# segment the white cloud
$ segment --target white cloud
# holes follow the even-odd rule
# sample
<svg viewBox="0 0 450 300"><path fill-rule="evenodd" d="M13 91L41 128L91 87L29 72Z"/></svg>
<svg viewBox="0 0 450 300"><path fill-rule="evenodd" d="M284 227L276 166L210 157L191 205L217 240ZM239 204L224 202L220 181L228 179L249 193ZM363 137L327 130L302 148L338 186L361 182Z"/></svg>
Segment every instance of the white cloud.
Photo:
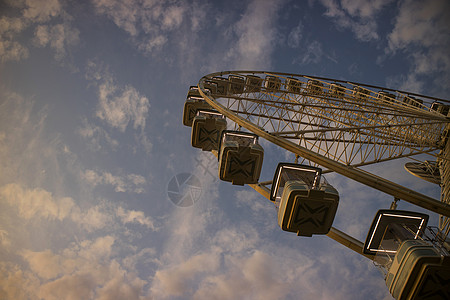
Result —
<svg viewBox="0 0 450 300"><path fill-rule="evenodd" d="M179 27L183 21L183 17L185 13L185 8L182 6L171 6L164 10L162 20L162 24L161 28L164 30L172 30Z"/></svg>
<svg viewBox="0 0 450 300"><path fill-rule="evenodd" d="M62 13L62 9L61 5L58 0L25 0L25 8L23 12L23 17L30 20L34 21L43 22L48 21L53 18L58 16Z"/></svg>
<svg viewBox="0 0 450 300"><path fill-rule="evenodd" d="M8 237L8 232L5 230L0 229L0 244L4 249L8 249L11 244L11 242L9 238Z"/></svg>
<svg viewBox="0 0 450 300"><path fill-rule="evenodd" d="M388 45L386 52L388 55L400 52L405 56L412 60L412 67L405 79L401 89L407 89L418 92L421 92L423 84L419 77L422 76L433 76L434 84L441 91L448 91L445 82L450 81L450 56L448 50L450 46L450 3L444 0L432 1L425 1L409 0L402 2L399 8L399 13L395 20L395 25L393 30L388 36Z"/></svg>
<svg viewBox="0 0 450 300"><path fill-rule="evenodd" d="M136 23L138 20L138 15L140 11L136 1L132 0L123 1L117 0L95 0L93 2L96 8L98 13L107 15L108 17L112 19L115 24L127 32L132 36L138 35L138 30L136 27Z"/></svg>
<svg viewBox="0 0 450 300"><path fill-rule="evenodd" d="M30 55L28 49L23 46L19 43L14 41L4 40L0 40L0 55L1 61L2 63L8 61L18 61L26 58Z"/></svg>
<svg viewBox="0 0 450 300"><path fill-rule="evenodd" d="M449 42L450 25L449 21L450 13L450 4L444 0L421 1L413 0L403 1L399 9L399 13L395 21L395 25L393 31L388 35L389 44L389 48L394 51L398 49L405 48L411 44L417 44L426 47L438 46Z"/></svg>
<svg viewBox="0 0 450 300"><path fill-rule="evenodd" d="M35 299L36 290L39 285L39 280L33 276L28 273L30 272L24 272L18 265L8 262L0 261L0 296L4 299L27 300L31 299Z"/></svg>
<svg viewBox="0 0 450 300"><path fill-rule="evenodd" d="M112 138L103 128L94 124L89 123L86 118L82 120L83 126L78 129L78 133L84 138L87 139L92 150L97 151L104 149L106 145L107 146L115 150L119 144L117 140Z"/></svg>
<svg viewBox="0 0 450 300"><path fill-rule="evenodd" d="M379 39L379 36L377 32L377 24L375 20L376 15L387 5L393 1L391 0L382 0L374 1L366 0L350 1L346 0L338 3L336 0L320 0L320 2L326 9L325 16L332 18L338 27L339 28L352 30L356 37L356 38L363 41L367 41Z"/></svg>
<svg viewBox="0 0 450 300"><path fill-rule="evenodd" d="M315 63L319 63L323 55L324 55L323 52L321 43L317 41L314 41L308 45L306 53L303 57L302 59L302 63L304 64Z"/></svg>
<svg viewBox="0 0 450 300"><path fill-rule="evenodd" d="M14 41L14 37L23 30L26 26L25 22L19 18L0 17L0 62L11 61L18 61L26 58L30 55L28 49L18 42Z"/></svg>
<svg viewBox="0 0 450 300"><path fill-rule="evenodd" d="M253 299L283 299L289 291L289 283L284 282L282 272L274 257L256 249L252 254L242 258L228 257L229 270L225 273L211 276L204 280L199 288L194 295L193 299L203 299L206 297L217 299L241 299L250 297Z"/></svg>
<svg viewBox="0 0 450 300"><path fill-rule="evenodd" d="M145 53L150 53L154 51L155 50L159 50L168 42L168 38L166 36L162 35L159 35L144 39L144 42L139 43L138 48L139 50L144 52Z"/></svg>
<svg viewBox="0 0 450 300"><path fill-rule="evenodd" d="M136 276L135 269L124 266L121 261L117 260L113 248L116 238L107 235L73 244L57 253L50 250L36 251L25 250L20 254L30 267L30 273L43 283L39 286L34 286L29 295L35 295L45 299L89 299L94 297L98 299L138 299L143 293L143 288L145 281ZM15 282L16 288L25 288L22 282ZM13 275L6 273L9 281Z"/></svg>
<svg viewBox="0 0 450 300"><path fill-rule="evenodd" d="M342 8L352 16L362 17L360 18L372 17L377 14L380 10L393 1L394 0L342 0L341 3Z"/></svg>
<svg viewBox="0 0 450 300"><path fill-rule="evenodd" d="M93 170L87 169L81 176L89 183L94 186L103 185L113 185L116 192L127 192L142 193L144 192L144 188L147 182L143 176L135 174L128 174L124 176L119 176L113 175L108 172L101 172L99 173Z"/></svg>
<svg viewBox="0 0 450 300"><path fill-rule="evenodd" d="M262 67L270 67L270 57L275 47L276 30L274 25L277 18L277 11L280 6L281 1L272 1L253 1L249 3L246 10L239 21L234 26L234 30L238 40L235 45L230 51L231 55L237 59L236 65L242 68L256 69Z"/></svg>
<svg viewBox="0 0 450 300"><path fill-rule="evenodd" d="M126 86L122 88L117 87L114 83L106 81L100 84L99 87L99 104L96 112L96 116L107 123L107 124L124 132L129 124L132 123L133 128L136 129L141 128L142 131L145 127L146 119L150 105L148 99L140 94L133 86Z"/></svg>
<svg viewBox="0 0 450 300"><path fill-rule="evenodd" d="M69 24L64 23L51 26L44 25L40 25L36 27L34 42L39 47L44 47L48 45L55 50L55 60L62 60L66 55L67 49L72 46L78 44L79 40L79 30L71 28Z"/></svg>
<svg viewBox="0 0 450 300"><path fill-rule="evenodd" d="M136 223L145 226L150 229L155 230L156 230L154 223L152 219L148 217L146 217L143 211L130 210L126 210L121 207L117 207L117 215L120 219L123 224Z"/></svg>
<svg viewBox="0 0 450 300"><path fill-rule="evenodd" d="M208 274L217 270L220 262L220 256L216 253L202 253L191 257L185 261L173 267L170 267L166 269L156 271L154 280L155 282L152 291L156 297L185 296L186 296L192 293L191 284L196 281L196 278L200 275Z"/></svg>
<svg viewBox="0 0 450 300"><path fill-rule="evenodd" d="M160 50L168 41L168 34L178 29L183 22L188 5L181 1L177 1L170 3L163 1L140 1L130 0L124 1L114 0L110 1L104 0L94 0L97 13L104 15L113 20L116 25L134 38L134 42L140 50L146 53L151 53L155 50Z"/></svg>
<svg viewBox="0 0 450 300"><path fill-rule="evenodd" d="M17 208L19 216L25 219L29 219L36 217L52 220L62 220L67 217L74 206L74 200L68 197L56 199L53 197L51 193L39 188L30 190L28 189L23 189L19 184L7 184L7 185L0 187L0 196L3 200L5 202L12 206Z"/></svg>
<svg viewBox="0 0 450 300"><path fill-rule="evenodd" d="M59 61L64 59L69 48L79 43L79 31L71 26L69 21L71 17L63 10L59 0L26 0L9 4L15 9L20 10L16 13L22 16L16 18L4 17L0 17L0 59L2 62L11 60L18 61L29 57L29 52L27 48L17 41L21 33L27 28L36 26L34 30L35 31L34 44L39 47L43 47L49 45L55 52L55 59ZM45 25L45 23L59 19L66 20L63 23L54 25Z"/></svg>
<svg viewBox="0 0 450 300"><path fill-rule="evenodd" d="M104 203L99 204L86 209L82 209L79 207L75 207L70 217L73 222L85 230L89 232L93 232L100 229L109 228L113 226L115 222L111 207Z"/></svg>
<svg viewBox="0 0 450 300"><path fill-rule="evenodd" d="M288 46L292 48L298 48L303 37L303 25L300 21L299 24L290 31L288 35L287 42Z"/></svg>

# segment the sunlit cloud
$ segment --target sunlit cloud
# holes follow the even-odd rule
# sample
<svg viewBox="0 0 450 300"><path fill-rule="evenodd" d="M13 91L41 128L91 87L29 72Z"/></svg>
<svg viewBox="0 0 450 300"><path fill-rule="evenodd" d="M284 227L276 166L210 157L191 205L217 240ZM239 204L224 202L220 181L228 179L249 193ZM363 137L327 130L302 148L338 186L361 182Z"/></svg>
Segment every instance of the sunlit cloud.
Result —
<svg viewBox="0 0 450 300"><path fill-rule="evenodd" d="M121 131L124 132L130 122L134 129L145 129L145 122L150 105L148 99L144 96L140 95L136 89L130 86L119 88L112 83L108 82L105 82L99 85L99 103L96 116L111 126L117 128Z"/></svg>
<svg viewBox="0 0 450 300"><path fill-rule="evenodd" d="M448 52L450 45L450 28L449 24L450 14L450 6L449 2L444 0L438 1L420 1L410 0L402 2L399 9L399 13L395 20L395 24L392 31L388 36L388 47L385 49L388 55L394 54L398 52L404 52L413 63L409 74L402 79L403 83L400 88L420 92L425 88L421 76L430 76L433 74L440 74L434 78L435 86L445 87L450 78L450 56Z"/></svg>
<svg viewBox="0 0 450 300"><path fill-rule="evenodd" d="M35 36L33 41L35 46L42 47L49 45L55 52L55 59L60 62L66 57L68 50L79 43L79 31L71 26L70 19L72 18L63 9L59 0L39 0L37 1L27 0L9 4L15 9L21 9L20 17L0 17L0 58L2 62L7 61L19 61L29 57L29 49L23 43L16 40L17 35L29 27L34 28ZM53 20L64 20L64 22L59 24L46 24Z"/></svg>
<svg viewBox="0 0 450 300"><path fill-rule="evenodd" d="M59 0L25 0L24 3L23 17L28 20L40 22L44 22L48 21L52 18L59 16L62 12L62 8Z"/></svg>
<svg viewBox="0 0 450 300"><path fill-rule="evenodd" d="M109 185L113 186L116 192L127 192L142 193L144 192L144 188L147 182L143 176L135 174L129 174L122 176L117 176L105 171L99 173L93 170L87 169L82 175L85 180L93 186L102 185Z"/></svg>
<svg viewBox="0 0 450 300"><path fill-rule="evenodd" d="M379 11L392 2L392 0L368 1L370 0L350 1L320 0L320 2L326 9L325 16L329 17L334 21L338 28L352 30L357 39L364 41L376 40L379 39L378 26L375 17Z"/></svg>
<svg viewBox="0 0 450 300"><path fill-rule="evenodd" d="M270 57L274 48L274 42L277 35L277 31L273 25L276 21L278 16L277 11L281 5L281 1L251 1L248 5L246 10L239 21L234 26L234 31L237 36L236 46L230 49L230 53L236 60L235 64L242 68L257 69L261 67L270 67Z"/></svg>
<svg viewBox="0 0 450 300"><path fill-rule="evenodd" d="M120 219L123 224L132 224L134 223L139 224L145 226L150 229L155 230L156 230L154 223L152 219L148 217L146 217L143 211L130 210L126 210L122 207L118 207L117 210L117 215Z"/></svg>
<svg viewBox="0 0 450 300"><path fill-rule="evenodd" d="M64 58L66 54L66 49L79 43L79 31L70 27L67 23L62 24L58 24L53 26L40 25L36 28L35 35L35 44L39 47L44 47L48 45L56 52L55 57L56 60L60 60Z"/></svg>
<svg viewBox="0 0 450 300"><path fill-rule="evenodd" d="M67 197L56 199L49 192L39 188L30 190L28 189L23 189L19 184L8 184L0 188L0 197L8 204L17 208L19 216L25 219L30 219L34 217L45 218L43 219L51 220L56 219L60 221L67 217L74 206L74 202L73 199Z"/></svg>

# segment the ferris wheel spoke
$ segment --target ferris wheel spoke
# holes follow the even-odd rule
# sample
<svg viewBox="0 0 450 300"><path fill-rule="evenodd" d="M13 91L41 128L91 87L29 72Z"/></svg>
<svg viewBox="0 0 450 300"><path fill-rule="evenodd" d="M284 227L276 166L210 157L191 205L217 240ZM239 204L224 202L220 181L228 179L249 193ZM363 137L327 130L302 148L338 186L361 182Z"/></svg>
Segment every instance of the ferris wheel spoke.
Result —
<svg viewBox="0 0 450 300"><path fill-rule="evenodd" d="M251 71L232 71L206 75L200 80L199 85L202 96L210 105L235 123L238 128L243 127L263 138L295 154L300 160L325 167L327 172L333 171L394 196L443 215L442 228L448 228L450 212L450 184L442 185L442 201L428 197L360 169L363 166L404 158L415 160L423 154L442 163L442 177L450 179L450 147L446 141L445 130L450 130L449 119L443 113L442 105L450 105L449 101L396 90L340 80L295 74ZM213 82L218 76L217 83L229 82L230 86L219 93L209 93L202 87L205 81ZM238 88L233 85L232 76L241 78L242 85ZM230 80L223 77L229 75Z"/></svg>

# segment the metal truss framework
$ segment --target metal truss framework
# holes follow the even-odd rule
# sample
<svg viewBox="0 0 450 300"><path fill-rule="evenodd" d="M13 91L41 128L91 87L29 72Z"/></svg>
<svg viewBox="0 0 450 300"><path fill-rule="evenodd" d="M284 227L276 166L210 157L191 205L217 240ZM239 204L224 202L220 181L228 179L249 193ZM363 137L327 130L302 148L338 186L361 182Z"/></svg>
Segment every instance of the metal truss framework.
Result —
<svg viewBox="0 0 450 300"><path fill-rule="evenodd" d="M450 143L447 143L450 119L438 111L430 108L435 101L449 105L449 101L380 87L332 79L294 74L252 71L232 71L206 75L199 82L200 93L209 104L227 117L235 122L237 127L243 127L301 157L304 161L324 167L389 194L437 213L441 215L440 226L441 232L447 236L450 229L450 194L449 189ZM360 167L406 157L413 159L422 154L427 155L441 166L442 182L442 197L441 201L426 196L365 171ZM256 76L260 78L258 86L250 81ZM211 88L218 84L222 84L221 91ZM271 183L267 182L259 185L262 189ZM228 80L227 76L240 79L235 81Z"/></svg>

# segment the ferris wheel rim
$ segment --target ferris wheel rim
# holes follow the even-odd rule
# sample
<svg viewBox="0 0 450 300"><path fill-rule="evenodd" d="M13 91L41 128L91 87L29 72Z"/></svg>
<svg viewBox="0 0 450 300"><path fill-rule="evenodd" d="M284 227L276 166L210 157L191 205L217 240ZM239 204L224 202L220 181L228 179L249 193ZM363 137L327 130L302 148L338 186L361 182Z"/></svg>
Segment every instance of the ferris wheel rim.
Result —
<svg viewBox="0 0 450 300"><path fill-rule="evenodd" d="M227 108L217 101L206 92L204 85L205 80L218 76L247 73L254 74L279 75L288 76L302 76L306 78L319 78L314 76L286 73L259 71L227 71L223 72L217 72L206 75L201 78L198 84L199 91L201 95L206 101L210 105L225 116L241 126L274 144L285 149L290 152L303 157L329 169L366 185L391 195L397 198L404 200L422 207L439 214L450 217L450 206L442 202L375 175L365 171L345 165L338 161L334 161L329 158L314 152L306 148L296 144L286 139L271 134L259 126L243 118ZM430 99L437 99L425 96Z"/></svg>

